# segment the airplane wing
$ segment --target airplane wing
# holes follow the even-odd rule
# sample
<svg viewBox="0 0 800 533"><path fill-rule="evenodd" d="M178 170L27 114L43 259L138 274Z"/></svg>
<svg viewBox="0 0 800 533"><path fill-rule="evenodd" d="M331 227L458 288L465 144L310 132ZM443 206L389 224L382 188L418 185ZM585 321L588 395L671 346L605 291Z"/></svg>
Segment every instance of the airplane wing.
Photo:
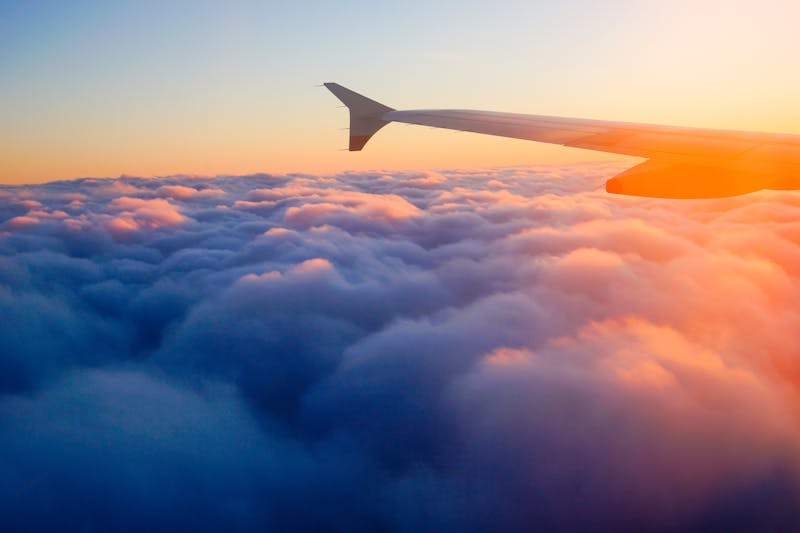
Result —
<svg viewBox="0 0 800 533"><path fill-rule="evenodd" d="M363 96L335 83L324 83L326 87L350 109L350 151L360 151L378 130L390 122L397 122L522 139L646 158L644 162L606 181L606 191L619 194L664 198L710 198L740 195L763 189L800 190L800 135L695 128L470 110L396 110Z"/></svg>

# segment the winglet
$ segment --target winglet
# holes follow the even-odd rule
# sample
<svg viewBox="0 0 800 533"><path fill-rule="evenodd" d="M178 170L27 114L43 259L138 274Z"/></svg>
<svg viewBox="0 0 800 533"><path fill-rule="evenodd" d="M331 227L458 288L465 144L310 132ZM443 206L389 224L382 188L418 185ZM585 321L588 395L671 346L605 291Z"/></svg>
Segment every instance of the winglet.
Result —
<svg viewBox="0 0 800 533"><path fill-rule="evenodd" d="M384 115L394 109L367 98L338 84L329 82L324 84L350 111L350 130L349 151L361 151L370 138L381 128L391 121L383 120Z"/></svg>

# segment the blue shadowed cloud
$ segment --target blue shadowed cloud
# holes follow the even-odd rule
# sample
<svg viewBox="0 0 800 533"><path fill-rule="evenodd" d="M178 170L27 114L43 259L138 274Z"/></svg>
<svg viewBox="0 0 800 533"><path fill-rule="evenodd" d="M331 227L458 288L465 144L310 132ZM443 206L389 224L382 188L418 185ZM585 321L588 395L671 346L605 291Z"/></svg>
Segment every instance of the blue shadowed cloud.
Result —
<svg viewBox="0 0 800 533"><path fill-rule="evenodd" d="M620 197L601 192L608 164L490 170L376 174L90 179L0 189L0 512L11 529L423 530L678 529L790 529L800 523L797 404L800 368L793 332L800 328L796 304L800 296L800 201L793 193L769 192L724 200L680 202Z"/></svg>

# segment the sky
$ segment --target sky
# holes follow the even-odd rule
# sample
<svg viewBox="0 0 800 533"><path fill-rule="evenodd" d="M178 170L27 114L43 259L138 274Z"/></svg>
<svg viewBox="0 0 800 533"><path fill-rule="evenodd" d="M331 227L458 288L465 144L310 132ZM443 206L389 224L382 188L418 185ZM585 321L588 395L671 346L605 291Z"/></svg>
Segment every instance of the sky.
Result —
<svg viewBox="0 0 800 533"><path fill-rule="evenodd" d="M344 170L449 168L604 160L618 157L527 142L397 125L383 129L363 153L345 153L347 112L318 84L333 80L395 108L466 108L763 131L800 132L800 72L796 66L796 27L800 6L792 0L732 1L717 0L656 2L635 0L541 2L500 0L491 3L467 0L389 2L191 1L4 1L0 10L0 183L25 183L67 178L188 174L210 175L261 172L335 172Z"/></svg>
<svg viewBox="0 0 800 533"><path fill-rule="evenodd" d="M800 134L800 69L795 68L800 3L787 1L341 2L0 1L0 514L5 529L31 531L587 531L795 531L800 529L800 312L800 197L796 191L768 190L722 199L672 200L608 194L604 183L639 160L528 142L394 124L382 129L362 152L347 153L347 111L318 83L335 81L396 108L467 108Z"/></svg>

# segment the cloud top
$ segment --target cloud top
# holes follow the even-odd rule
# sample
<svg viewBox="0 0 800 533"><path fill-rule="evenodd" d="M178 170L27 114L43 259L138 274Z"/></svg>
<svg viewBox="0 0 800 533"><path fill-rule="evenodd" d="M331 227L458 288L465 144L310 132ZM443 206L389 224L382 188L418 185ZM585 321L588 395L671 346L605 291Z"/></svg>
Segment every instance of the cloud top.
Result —
<svg viewBox="0 0 800 533"><path fill-rule="evenodd" d="M800 331L800 201L794 193L771 191L722 200L678 201L618 197L601 191L613 164L425 173L153 178L88 179L0 189L0 509L14 528L124 529L411 530L652 529L793 529L800 525L800 425L797 417L800 363L794 332Z"/></svg>

